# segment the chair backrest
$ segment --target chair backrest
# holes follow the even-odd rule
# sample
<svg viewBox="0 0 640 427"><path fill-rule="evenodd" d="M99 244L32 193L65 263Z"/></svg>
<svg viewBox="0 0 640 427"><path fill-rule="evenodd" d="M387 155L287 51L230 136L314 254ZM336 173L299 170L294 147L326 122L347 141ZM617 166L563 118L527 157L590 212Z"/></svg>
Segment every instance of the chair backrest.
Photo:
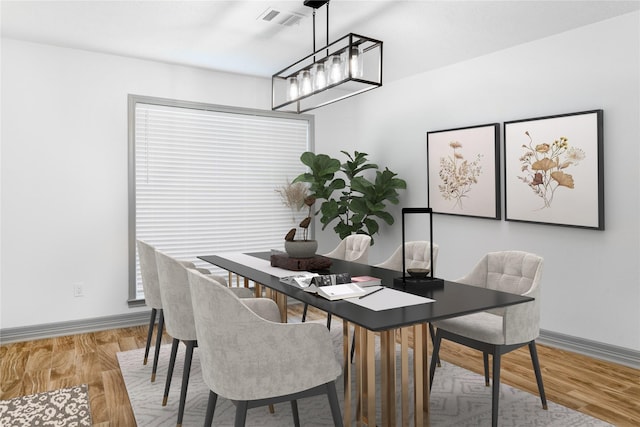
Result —
<svg viewBox="0 0 640 427"><path fill-rule="evenodd" d="M167 255L160 251L156 251L156 261L158 269L158 276L163 306L165 325L168 333L174 338L181 340L196 340L196 334L190 288L187 273L187 268L179 261Z"/></svg>
<svg viewBox="0 0 640 427"><path fill-rule="evenodd" d="M146 305L156 309L162 309L162 303L158 279L158 273L156 261L155 248L152 246L141 240L137 240L137 245L140 268L142 283L145 296Z"/></svg>
<svg viewBox="0 0 640 427"><path fill-rule="evenodd" d="M371 236L364 234L353 234L344 238L334 250L324 255L325 256L359 263L368 264L368 253L371 242Z"/></svg>
<svg viewBox="0 0 640 427"><path fill-rule="evenodd" d="M487 253L476 265L469 274L457 280L458 282L521 295L528 295L532 292L536 292L538 287L542 270L543 260L540 256L531 253L520 251L499 251Z"/></svg>
<svg viewBox="0 0 640 427"><path fill-rule="evenodd" d="M273 322L262 318L250 309L228 288L195 270L187 270L191 289L203 379L209 388L217 394L230 400L255 400L284 395L308 389L335 379L341 374L341 368L335 357L329 332L324 325L309 323L290 324Z"/></svg>
<svg viewBox="0 0 640 427"><path fill-rule="evenodd" d="M539 333L540 311L540 285L543 263L543 258L531 253L520 251L501 251L487 253L476 265L470 273L456 281L462 283L531 297L535 300L522 304L495 309L487 311L495 315L503 316L503 322L504 344L510 344L527 342L538 337Z"/></svg>
<svg viewBox="0 0 640 427"><path fill-rule="evenodd" d="M431 268L435 276L435 267L437 264L437 259L439 246L434 243L433 246L433 268L431 265L431 256L430 254L431 242L427 241L413 241L409 242L405 242L405 268ZM375 266L398 271L402 271L403 260L402 259L402 245L396 249L396 251L388 259L381 263Z"/></svg>

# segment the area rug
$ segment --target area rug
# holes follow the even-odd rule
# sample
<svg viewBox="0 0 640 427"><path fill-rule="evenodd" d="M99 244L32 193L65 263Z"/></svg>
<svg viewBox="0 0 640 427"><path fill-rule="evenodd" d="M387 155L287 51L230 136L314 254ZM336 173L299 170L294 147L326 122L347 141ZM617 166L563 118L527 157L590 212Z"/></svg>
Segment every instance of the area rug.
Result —
<svg viewBox="0 0 640 427"><path fill-rule="evenodd" d="M161 406L170 351L170 345L161 346L157 378L154 383L150 383L151 363L146 366L142 364L144 348L117 354L138 427L176 426L184 351L184 346L180 346L167 406ZM430 400L430 420L432 426L482 426L491 425L491 388L484 385L484 377L444 361L436 372ZM611 426L609 424L552 402L548 402L548 410L543 410L539 397L503 384L501 384L499 426L545 426L568 427ZM208 396L208 390L201 377L200 362L197 348L194 355L188 390L183 426L201 426L204 421ZM333 426L326 396L312 397L298 401L301 424L305 426ZM249 409L246 426L277 427L293 425L290 404L284 403L275 406L275 411L272 415L267 408ZM233 426L235 407L230 401L219 397L216 407L214 421L214 426ZM341 325L332 325L332 336L337 357L342 361L342 346ZM337 380L338 394L342 405L343 390L342 377ZM378 412L378 424L382 421Z"/></svg>
<svg viewBox="0 0 640 427"><path fill-rule="evenodd" d="M87 384L77 386L56 390L0 401L0 425L4 427L50 426L63 427L92 426Z"/></svg>

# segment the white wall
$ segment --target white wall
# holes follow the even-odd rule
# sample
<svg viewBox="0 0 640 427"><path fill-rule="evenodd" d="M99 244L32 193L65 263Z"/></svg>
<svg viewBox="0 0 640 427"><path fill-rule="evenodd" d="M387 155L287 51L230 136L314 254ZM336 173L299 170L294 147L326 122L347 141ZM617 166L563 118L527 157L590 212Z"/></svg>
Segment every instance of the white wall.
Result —
<svg viewBox="0 0 640 427"><path fill-rule="evenodd" d="M639 213L640 70L639 12L388 84L371 92L316 111L316 151L338 156L341 149L370 152L370 159L400 173L410 187L402 196L402 206L426 206L426 131L600 108L604 109L606 231L597 231L439 215L434 218L435 240L442 246L437 275L454 279L468 270L488 250L519 249L536 252L545 257L542 314L542 328L640 351L640 240ZM132 312L127 306L127 93L268 109L270 81L2 39L2 175L0 329L98 317ZM400 242L400 224L383 230L371 252L371 262L381 262ZM332 232L317 232L321 251L333 247L338 241ZM72 283L84 282L87 296L73 298ZM414 225L408 234L412 238L425 238Z"/></svg>
<svg viewBox="0 0 640 427"><path fill-rule="evenodd" d="M128 192L127 94L136 94L264 109L270 108L270 83L268 79L258 79L113 56L2 39L2 236L0 329L107 316L131 312L127 305L128 285ZM83 282L86 296L77 298L72 295L75 282Z"/></svg>
<svg viewBox="0 0 640 427"><path fill-rule="evenodd" d="M639 205L640 183L638 163L640 159L640 13L632 13L624 16L388 84L379 89L316 111L316 151L341 158L340 150L348 147L369 153L370 160L399 173L408 183L408 189L402 196L402 206L426 206L426 132L431 131L603 108L604 115L605 204L606 231L599 231L439 215L434 215L434 239L440 246L437 276L453 279L468 271L486 251L517 249L536 252L545 258L541 328L640 351L640 216ZM384 229L371 251L370 262L381 262L401 241L400 226ZM415 228L425 228L426 219L422 222L411 219L409 239L428 238L427 232ZM321 251L335 246L338 238L323 232L319 237ZM395 217L399 226L400 216L398 207ZM347 119L338 118L346 112Z"/></svg>

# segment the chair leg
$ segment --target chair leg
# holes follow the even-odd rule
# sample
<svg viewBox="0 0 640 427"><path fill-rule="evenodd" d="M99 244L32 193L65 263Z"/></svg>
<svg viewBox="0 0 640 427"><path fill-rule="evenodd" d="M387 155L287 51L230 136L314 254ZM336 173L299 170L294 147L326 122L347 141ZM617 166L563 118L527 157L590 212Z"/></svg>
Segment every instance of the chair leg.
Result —
<svg viewBox="0 0 640 427"><path fill-rule="evenodd" d="M298 410L297 401L295 400L291 400L291 405L293 418L295 427L300 427L300 423Z"/></svg>
<svg viewBox="0 0 640 427"><path fill-rule="evenodd" d="M490 384L489 375L489 366L488 353L484 352L483 353L483 363L484 367L485 385L487 388Z"/></svg>
<svg viewBox="0 0 640 427"><path fill-rule="evenodd" d="M435 337L436 333L435 329L432 323L429 323L429 330L431 338L432 344L434 344ZM439 359L439 358L436 360L438 368L439 367L441 367L441 363Z"/></svg>
<svg viewBox="0 0 640 427"><path fill-rule="evenodd" d="M327 329L331 330L331 321L332 317L331 313L328 313L327 316Z"/></svg>
<svg viewBox="0 0 640 427"><path fill-rule="evenodd" d="M176 357L179 343L179 340L174 338L172 342L172 346L170 360L168 369L164 395L163 399L162 406L166 406L168 398L170 387Z"/></svg>
<svg viewBox="0 0 640 427"><path fill-rule="evenodd" d="M498 409L499 405L500 383L500 371L501 355L498 349L493 355L493 377L492 400L492 427L497 427L498 423L499 410Z"/></svg>
<svg viewBox="0 0 640 427"><path fill-rule="evenodd" d="M143 365L146 365L148 361L148 358L153 331L154 327L157 310L158 309L152 308L151 312L149 325L147 339L146 343L144 356Z"/></svg>
<svg viewBox="0 0 640 427"><path fill-rule="evenodd" d="M335 382L331 382L327 384L327 393L329 401L334 424L335 427L343 427L343 421L336 390Z"/></svg>
<svg viewBox="0 0 640 427"><path fill-rule="evenodd" d="M433 343L433 349L431 357L430 367L429 374L429 378L430 386L429 391L431 391L436 366L439 360L439 350L442 338L437 331Z"/></svg>
<svg viewBox="0 0 640 427"><path fill-rule="evenodd" d="M352 364L353 362L355 351L356 338L355 329L352 337L352 341L350 355L350 360Z"/></svg>
<svg viewBox="0 0 640 427"><path fill-rule="evenodd" d="M301 321L303 324L306 320L306 317L308 308L308 304L306 303L305 302L303 309L302 319Z"/></svg>
<svg viewBox="0 0 640 427"><path fill-rule="evenodd" d="M204 427L211 427L212 425L214 416L215 408L217 401L217 394L212 391L210 391L209 396L204 425Z"/></svg>
<svg viewBox="0 0 640 427"><path fill-rule="evenodd" d="M248 402L246 401L238 401L237 404L236 411L236 415L234 425L236 427L243 427L245 426L247 410L248 408Z"/></svg>
<svg viewBox="0 0 640 427"><path fill-rule="evenodd" d="M185 341L186 348L184 364L183 375L180 398L178 414L177 426L180 427L182 423L186 401L186 396L188 387L190 371L194 348L196 344L196 341Z"/></svg>
<svg viewBox="0 0 640 427"><path fill-rule="evenodd" d="M546 397L544 390L543 382L539 363L535 341L531 341L528 345L536 378L538 387L543 409L547 410L548 408Z"/></svg>
<svg viewBox="0 0 640 427"><path fill-rule="evenodd" d="M151 382L154 382L156 377L158 363L161 344L164 327L164 317L163 310L159 308L159 317L157 330L156 343L154 351L154 357Z"/></svg>

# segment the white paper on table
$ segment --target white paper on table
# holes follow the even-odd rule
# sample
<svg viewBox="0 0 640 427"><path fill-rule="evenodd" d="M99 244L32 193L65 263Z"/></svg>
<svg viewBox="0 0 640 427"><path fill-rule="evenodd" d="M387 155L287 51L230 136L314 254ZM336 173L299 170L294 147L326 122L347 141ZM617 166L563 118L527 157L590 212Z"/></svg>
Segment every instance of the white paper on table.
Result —
<svg viewBox="0 0 640 427"><path fill-rule="evenodd" d="M228 253L215 254L220 257L246 266L277 277L281 278L292 275L292 271L277 267L272 267L270 261L264 259L238 252L232 252ZM302 271L297 271L296 274L310 274L310 273Z"/></svg>
<svg viewBox="0 0 640 427"><path fill-rule="evenodd" d="M361 298L355 298L346 299L344 300L361 306L374 311L381 311L396 308L435 302L435 300L401 291L385 287L384 289L374 294L368 295ZM381 287L377 286L375 287L367 287L366 289L372 292Z"/></svg>

